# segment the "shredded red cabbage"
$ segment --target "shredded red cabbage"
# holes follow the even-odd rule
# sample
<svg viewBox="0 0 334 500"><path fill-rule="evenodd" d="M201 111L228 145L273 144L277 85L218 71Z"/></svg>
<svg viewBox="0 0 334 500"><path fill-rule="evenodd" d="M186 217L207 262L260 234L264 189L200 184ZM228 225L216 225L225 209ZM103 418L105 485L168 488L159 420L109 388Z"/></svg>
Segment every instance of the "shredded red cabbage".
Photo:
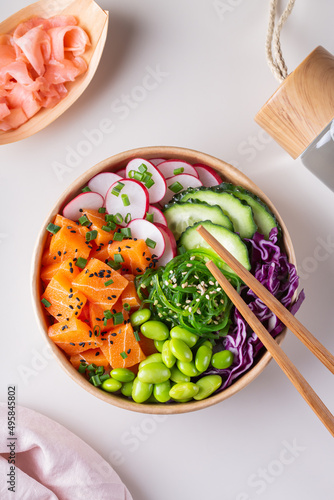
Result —
<svg viewBox="0 0 334 500"><path fill-rule="evenodd" d="M289 263L286 255L277 244L277 238L278 232L277 228L273 228L267 241L262 234L256 233L253 238L247 240L252 247L251 258L252 274L286 307L295 315L305 297L304 290L301 291L297 300L289 309L293 296L298 287L299 281L295 266ZM227 387L254 364L255 359L263 345L236 309L233 316L233 323L228 334L223 341L223 347L234 353L234 363L227 369L222 370L211 368L205 374L219 374L224 378L220 391ZM274 338L283 330L284 326L281 322L245 284L241 290L241 295L254 313ZM216 350L221 350L221 344L216 346Z"/></svg>

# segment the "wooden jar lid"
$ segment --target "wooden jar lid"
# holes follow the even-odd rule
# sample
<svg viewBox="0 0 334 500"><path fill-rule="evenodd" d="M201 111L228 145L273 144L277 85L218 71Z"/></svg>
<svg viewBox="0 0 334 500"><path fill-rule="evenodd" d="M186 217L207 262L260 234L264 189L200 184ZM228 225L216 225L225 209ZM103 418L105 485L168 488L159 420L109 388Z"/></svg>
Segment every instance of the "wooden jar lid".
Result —
<svg viewBox="0 0 334 500"><path fill-rule="evenodd" d="M254 120L271 136L295 159L300 156L303 152L316 138L334 118L334 56L327 51L323 47L319 46L284 80L278 89L257 114Z"/></svg>

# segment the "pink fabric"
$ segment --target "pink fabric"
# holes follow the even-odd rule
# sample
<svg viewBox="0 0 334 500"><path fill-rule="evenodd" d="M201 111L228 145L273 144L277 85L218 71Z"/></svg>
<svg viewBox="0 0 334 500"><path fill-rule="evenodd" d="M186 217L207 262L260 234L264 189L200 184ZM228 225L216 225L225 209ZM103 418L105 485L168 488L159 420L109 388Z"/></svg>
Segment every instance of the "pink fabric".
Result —
<svg viewBox="0 0 334 500"><path fill-rule="evenodd" d="M58 423L32 410L21 407L16 407L16 415L15 440L8 435L7 414L7 406L0 402L0 427L1 431L0 452L0 496L1 500L105 500L132 500L130 493L110 465L97 453L83 441ZM9 454L9 446L11 439L15 444L15 493L8 491L10 466L8 462Z"/></svg>

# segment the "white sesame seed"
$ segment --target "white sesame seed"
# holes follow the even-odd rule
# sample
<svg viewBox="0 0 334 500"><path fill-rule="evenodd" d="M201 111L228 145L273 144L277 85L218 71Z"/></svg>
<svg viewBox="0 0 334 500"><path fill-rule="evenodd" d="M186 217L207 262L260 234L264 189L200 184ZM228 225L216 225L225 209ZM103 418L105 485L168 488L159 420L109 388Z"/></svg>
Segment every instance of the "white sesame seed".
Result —
<svg viewBox="0 0 334 500"><path fill-rule="evenodd" d="M208 294L205 295L205 296L208 301L210 298Z"/></svg>
<svg viewBox="0 0 334 500"><path fill-rule="evenodd" d="M189 312L192 312L192 309L189 305L188 308Z"/></svg>
<svg viewBox="0 0 334 500"><path fill-rule="evenodd" d="M185 302L188 304L191 303L191 300L187 299Z"/></svg>
<svg viewBox="0 0 334 500"><path fill-rule="evenodd" d="M195 256L191 256L190 259L191 261L195 260Z"/></svg>
<svg viewBox="0 0 334 500"><path fill-rule="evenodd" d="M224 304L224 300L222 298L220 301L221 304Z"/></svg>
<svg viewBox="0 0 334 500"><path fill-rule="evenodd" d="M186 266L187 267L192 267L192 264L191 263L187 263Z"/></svg>
<svg viewBox="0 0 334 500"><path fill-rule="evenodd" d="M214 285L214 282L210 280L209 283L210 285Z"/></svg>
<svg viewBox="0 0 334 500"><path fill-rule="evenodd" d="M175 284L172 285L173 288L176 288L177 286L176 282Z"/></svg>

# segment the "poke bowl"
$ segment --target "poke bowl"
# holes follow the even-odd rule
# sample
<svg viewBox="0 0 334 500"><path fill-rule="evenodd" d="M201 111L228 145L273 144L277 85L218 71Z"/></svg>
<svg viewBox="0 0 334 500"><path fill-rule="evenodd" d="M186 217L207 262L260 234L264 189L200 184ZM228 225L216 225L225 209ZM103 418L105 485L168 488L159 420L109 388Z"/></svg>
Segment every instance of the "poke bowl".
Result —
<svg viewBox="0 0 334 500"><path fill-rule="evenodd" d="M120 153L102 161L81 175L61 196L46 218L36 243L32 269L32 291L34 307L43 336L62 368L82 388L107 403L132 411L157 414L176 414L199 410L221 402L244 388L262 372L271 360L271 356L247 326L204 265L207 260L214 260L249 304L279 343L287 330L272 313L264 309L262 303L204 243L195 228L201 223L270 289L272 283L282 303L291 310L295 307L298 282L294 249L284 222L267 196L244 174L226 162L201 152L177 147L144 147Z"/></svg>

